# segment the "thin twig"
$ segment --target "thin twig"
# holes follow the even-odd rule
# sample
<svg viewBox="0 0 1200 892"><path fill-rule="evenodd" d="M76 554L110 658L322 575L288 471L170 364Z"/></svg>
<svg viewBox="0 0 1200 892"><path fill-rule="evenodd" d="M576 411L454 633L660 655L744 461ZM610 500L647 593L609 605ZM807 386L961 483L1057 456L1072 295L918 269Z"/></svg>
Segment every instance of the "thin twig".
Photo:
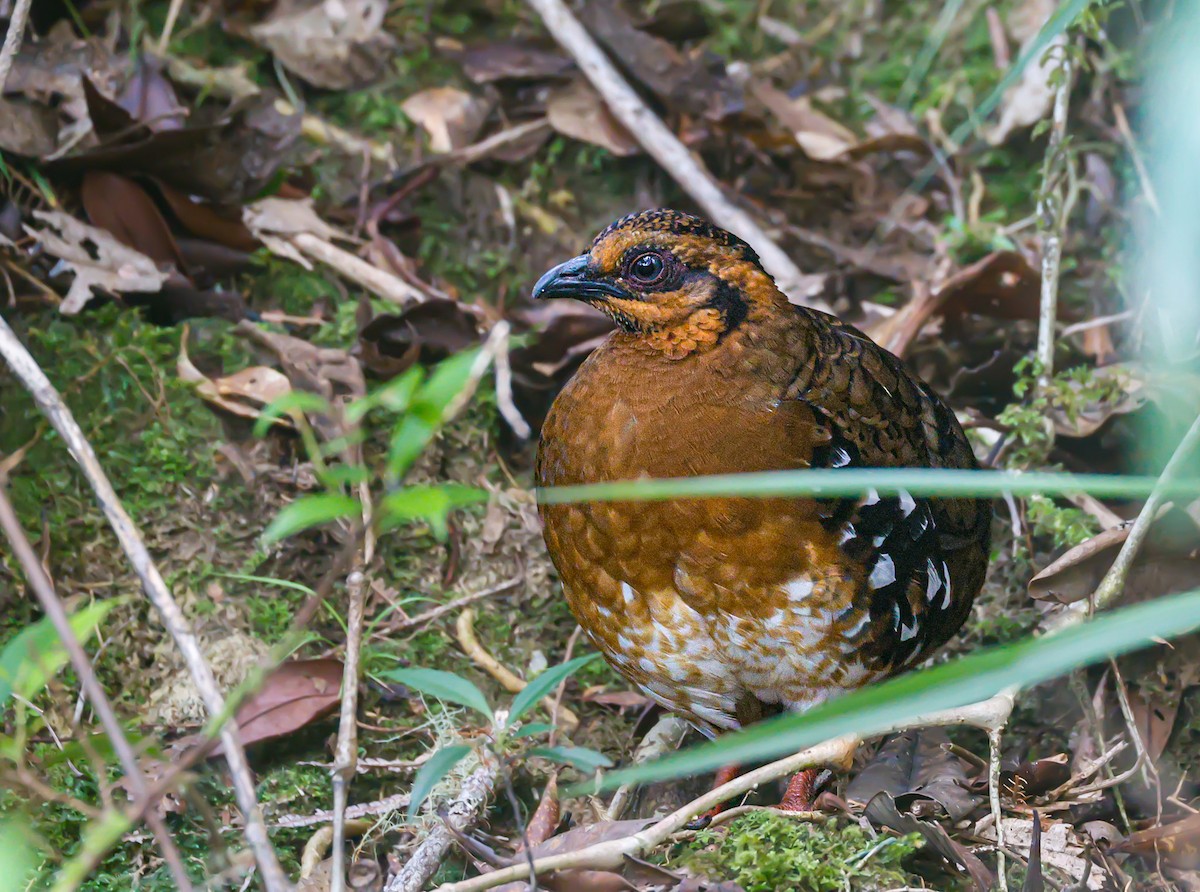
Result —
<svg viewBox="0 0 1200 892"><path fill-rule="evenodd" d="M333 268L346 277L384 299L402 306L426 300L426 294L402 279L311 233L299 232L287 239L304 253Z"/></svg>
<svg viewBox="0 0 1200 892"><path fill-rule="evenodd" d="M988 781L990 809L995 825L998 886L1000 892L1008 892L1008 888L1004 849L1003 815L1000 796L1001 754L1002 728L997 727L988 731L989 743Z"/></svg>
<svg viewBox="0 0 1200 892"><path fill-rule="evenodd" d="M766 270L776 278L778 286L794 302L828 312L829 306L807 293L806 277L790 258L752 217L728 199L715 178L651 110L631 87L562 0L528 0L529 5L539 14L552 36L574 59L584 74L599 93L612 113L638 142L699 205L714 223L743 237L758 253Z"/></svg>
<svg viewBox="0 0 1200 892"><path fill-rule="evenodd" d="M158 42L157 51L157 55L162 56L166 56L170 41L173 32L183 5L183 0L171 0L166 19Z"/></svg>
<svg viewBox="0 0 1200 892"><path fill-rule="evenodd" d="M112 485L70 411L44 373L4 320L0 317L0 352L62 438L90 484L119 542L140 580L145 592L180 651L194 683L211 717L223 717L227 711L225 701L188 621L167 587L149 553L138 529L123 507ZM221 728L220 737L233 782L236 801L244 816L246 839L254 854L265 888L270 892L282 892L290 887L271 845L256 798L253 778L233 718L228 717Z"/></svg>
<svg viewBox="0 0 1200 892"><path fill-rule="evenodd" d="M1056 337L1057 303L1064 231L1069 210L1065 202L1060 181L1061 168L1070 162L1065 159L1062 148L1065 137L1073 70L1070 48L1064 43L1062 62L1058 72L1061 79L1056 88L1049 139L1044 160L1042 192L1038 202L1038 214L1042 231L1042 270L1038 338L1036 355L1039 362L1038 387L1046 388L1053 376Z"/></svg>
<svg viewBox="0 0 1200 892"><path fill-rule="evenodd" d="M134 751L96 675L91 662L75 634L63 604L23 530L0 479L0 525L44 612L51 622L78 676L81 689L92 706L113 747L134 797L140 804L149 805L149 788ZM151 829L178 888L185 891L192 888L180 853L161 815L150 807L145 813L145 821Z"/></svg>
<svg viewBox="0 0 1200 892"><path fill-rule="evenodd" d="M350 786L356 773L357 739L357 710L359 679L359 665L364 619L365 594L369 587L364 571L371 556L364 554L361 569L355 569L347 579L349 603L339 725L334 766L332 771L333 807L331 892L344 892L345 874L344 848L345 836L345 810L348 804Z"/></svg>
<svg viewBox="0 0 1200 892"><path fill-rule="evenodd" d="M360 803L347 807L344 813L346 820L354 820L362 817L387 814L407 807L410 796L406 793L399 793L374 802ZM330 823L333 818L333 810L321 810L309 815L284 815L270 824L271 828L295 828Z"/></svg>
<svg viewBox="0 0 1200 892"><path fill-rule="evenodd" d="M467 605L479 600L507 592L518 586L524 579L524 574L477 592L458 597L449 602L416 615L407 619L395 626L388 629L387 634L392 635L398 632L425 625L448 614L459 610Z"/></svg>
<svg viewBox="0 0 1200 892"><path fill-rule="evenodd" d="M10 16L6 37L3 46L0 50L0 94L2 92L16 55L20 48L24 35L32 0L16 0Z"/></svg>

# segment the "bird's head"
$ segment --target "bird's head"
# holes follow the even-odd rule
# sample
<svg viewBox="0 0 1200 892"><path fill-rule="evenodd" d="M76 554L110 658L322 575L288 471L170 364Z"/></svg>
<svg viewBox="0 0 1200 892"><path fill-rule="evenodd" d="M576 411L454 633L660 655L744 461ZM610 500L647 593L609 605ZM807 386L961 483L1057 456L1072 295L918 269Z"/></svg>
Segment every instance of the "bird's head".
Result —
<svg viewBox="0 0 1200 892"><path fill-rule="evenodd" d="M586 302L610 316L621 328L675 358L711 349L729 332L772 313L788 302L762 267L754 250L739 238L699 218L673 210L661 209L636 212L613 223L597 236L588 251L549 270L534 286L534 299L569 297Z"/></svg>

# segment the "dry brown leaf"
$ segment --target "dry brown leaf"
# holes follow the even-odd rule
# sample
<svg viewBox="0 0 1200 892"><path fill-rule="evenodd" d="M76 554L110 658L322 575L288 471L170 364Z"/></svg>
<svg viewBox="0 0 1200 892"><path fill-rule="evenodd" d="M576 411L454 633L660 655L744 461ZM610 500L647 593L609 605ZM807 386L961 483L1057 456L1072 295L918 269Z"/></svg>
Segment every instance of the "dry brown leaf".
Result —
<svg viewBox="0 0 1200 892"><path fill-rule="evenodd" d="M579 79L553 90L547 99L546 109L549 122L554 130L565 136L599 146L620 157L631 156L641 151L640 145L614 117L599 94L585 80Z"/></svg>
<svg viewBox="0 0 1200 892"><path fill-rule="evenodd" d="M881 792L888 792L900 808L927 818L934 802L954 821L964 819L982 799L970 790L964 763L949 750L949 737L943 729L924 729L904 732L889 739L852 781L847 790L846 798L864 804Z"/></svg>
<svg viewBox="0 0 1200 892"><path fill-rule="evenodd" d="M491 103L454 87L438 87L422 91L407 98L400 106L406 115L428 133L430 149L436 153L443 154L471 144L480 131L491 110Z"/></svg>
<svg viewBox="0 0 1200 892"><path fill-rule="evenodd" d="M35 211L33 215L47 226L40 231L26 226L27 233L37 238L46 252L62 261L76 276L58 310L66 316L79 313L93 296L92 288L97 287L113 293L138 292L159 292L167 280L168 273L160 271L152 259L122 244L106 231L89 225L59 211Z"/></svg>
<svg viewBox="0 0 1200 892"><path fill-rule="evenodd" d="M343 90L366 85L384 75L396 41L381 28L388 6L387 0L318 0L314 2L284 1L269 19L249 29L252 37L273 53L283 66L314 86L334 90Z"/></svg>
<svg viewBox="0 0 1200 892"><path fill-rule="evenodd" d="M647 819L633 819L621 821L598 823L580 826L531 847L530 853L536 859L573 852L598 843L624 838L641 830L651 822ZM570 892L589 890L622 892L633 887L618 874L605 871L570 870L557 872L538 879L546 888ZM528 883L518 881L497 887L497 892L523 892Z"/></svg>
<svg viewBox="0 0 1200 892"><path fill-rule="evenodd" d="M985 135L991 145L1001 145L1015 131L1030 127L1047 116L1054 101L1054 88L1051 83L1051 74L1060 66L1067 36L1061 34L1052 40L1044 52L1029 60L1019 79L1001 98L999 121ZM1057 9L1057 0L1024 0L1009 16L1007 28L1012 37L1021 44L1021 53L1025 53L1036 39L1040 30Z"/></svg>
<svg viewBox="0 0 1200 892"><path fill-rule="evenodd" d="M1002 791L1019 803L1027 803L1031 800L1044 795L1068 782L1071 778L1071 771L1067 754L1063 753L1049 757L1024 761L1013 770L1001 772Z"/></svg>
<svg viewBox="0 0 1200 892"><path fill-rule="evenodd" d="M920 820L910 815L902 814L890 794L886 792L879 792L865 805L864 814L873 823L888 827L901 833L917 833L924 837L931 849L948 861L957 865L968 872L977 891L983 892L993 887L994 879L990 871L977 856L961 843L954 839L937 823Z"/></svg>
<svg viewBox="0 0 1200 892"><path fill-rule="evenodd" d="M554 50L526 40L501 40L468 47L458 55L467 78L478 84L509 80L536 80L561 77L575 67L569 59Z"/></svg>
<svg viewBox="0 0 1200 892"><path fill-rule="evenodd" d="M360 330L358 352L367 370L382 378L390 378L401 373L415 363L432 364L479 343L478 319L457 301L435 298L411 307L399 314L380 314Z"/></svg>
<svg viewBox="0 0 1200 892"><path fill-rule="evenodd" d="M1173 866L1186 869L1200 867L1200 814L1193 814L1181 820L1134 833L1124 842L1114 847L1114 851L1125 851L1153 857L1160 857Z"/></svg>
<svg viewBox="0 0 1200 892"><path fill-rule="evenodd" d="M780 123L793 134L797 142L807 155L814 160L828 161L840 158L859 142L854 133L813 106L811 97L806 95L794 99L774 86L764 82L758 82L751 85L752 94L771 112Z"/></svg>
<svg viewBox="0 0 1200 892"><path fill-rule="evenodd" d="M1081 883L1088 870L1087 845L1070 824L1059 822L1053 822L1043 819L1041 823L1041 860L1043 864L1055 867L1074 879L1077 883ZM1003 830L1006 847L1024 857L1028 856L1033 837L1032 823L1027 817L1004 817ZM1108 874L1102 863L1093 863L1084 889L1097 890L1105 888ZM984 826L977 826L976 835L993 842L996 835L994 824L981 822Z"/></svg>
<svg viewBox="0 0 1200 892"><path fill-rule="evenodd" d="M262 366L252 367L218 379L210 379L193 365L187 351L188 331L184 327L176 369L181 379L196 386L197 393L204 399L214 405L233 414L250 419L257 419L265 406L291 392L291 386L286 376L274 369ZM274 423L288 427L294 427L287 415L276 418Z"/></svg>
<svg viewBox="0 0 1200 892"><path fill-rule="evenodd" d="M333 711L339 703L344 663L335 659L292 660L281 664L267 676L260 688L238 708L235 717L242 744L249 745L286 736ZM218 746L213 755L221 754Z"/></svg>
<svg viewBox="0 0 1200 892"><path fill-rule="evenodd" d="M1182 511L1168 508L1160 514L1130 569L1125 587L1126 591L1136 593L1138 600L1184 591L1193 587L1200 576L1200 542L1195 522ZM1038 600L1067 604L1089 597L1100 583L1130 533L1129 525L1103 531L1069 550L1033 577L1028 586L1029 595Z"/></svg>
<svg viewBox="0 0 1200 892"><path fill-rule="evenodd" d="M58 116L55 111L44 105L19 98L6 98L0 95L0 150L32 158L44 157L55 150L58 128Z"/></svg>

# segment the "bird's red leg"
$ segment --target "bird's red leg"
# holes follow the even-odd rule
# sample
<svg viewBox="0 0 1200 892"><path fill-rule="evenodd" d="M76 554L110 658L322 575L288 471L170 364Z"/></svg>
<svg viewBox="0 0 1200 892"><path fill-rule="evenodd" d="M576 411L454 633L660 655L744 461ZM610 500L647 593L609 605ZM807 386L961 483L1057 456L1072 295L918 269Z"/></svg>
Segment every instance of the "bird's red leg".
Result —
<svg viewBox="0 0 1200 892"><path fill-rule="evenodd" d="M810 768L798 772L791 778L778 808L783 811L798 812L809 812L814 810L814 796L821 769Z"/></svg>
<svg viewBox="0 0 1200 892"><path fill-rule="evenodd" d="M741 766L737 764L728 764L719 768L714 777L713 790L731 781L741 773ZM719 803L695 818L687 825L687 829L701 829L707 826L714 817L723 811L725 803Z"/></svg>

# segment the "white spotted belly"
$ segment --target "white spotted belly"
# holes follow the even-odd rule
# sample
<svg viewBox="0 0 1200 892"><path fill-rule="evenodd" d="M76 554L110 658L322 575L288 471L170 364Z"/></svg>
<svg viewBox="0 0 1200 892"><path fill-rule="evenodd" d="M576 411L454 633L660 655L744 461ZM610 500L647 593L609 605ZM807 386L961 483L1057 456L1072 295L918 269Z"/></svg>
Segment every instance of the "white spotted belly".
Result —
<svg viewBox="0 0 1200 892"><path fill-rule="evenodd" d="M784 585L778 608L761 617L741 616L718 610L703 616L674 591L645 595L622 583L624 610L604 619L609 626L588 633L614 667L654 701L689 718L701 731L711 736L719 730L738 728L737 705L749 695L764 704L778 704L789 710L804 711L845 690L858 687L875 674L855 658L853 636L862 629L845 629L832 611L816 606L813 581L801 578Z"/></svg>

